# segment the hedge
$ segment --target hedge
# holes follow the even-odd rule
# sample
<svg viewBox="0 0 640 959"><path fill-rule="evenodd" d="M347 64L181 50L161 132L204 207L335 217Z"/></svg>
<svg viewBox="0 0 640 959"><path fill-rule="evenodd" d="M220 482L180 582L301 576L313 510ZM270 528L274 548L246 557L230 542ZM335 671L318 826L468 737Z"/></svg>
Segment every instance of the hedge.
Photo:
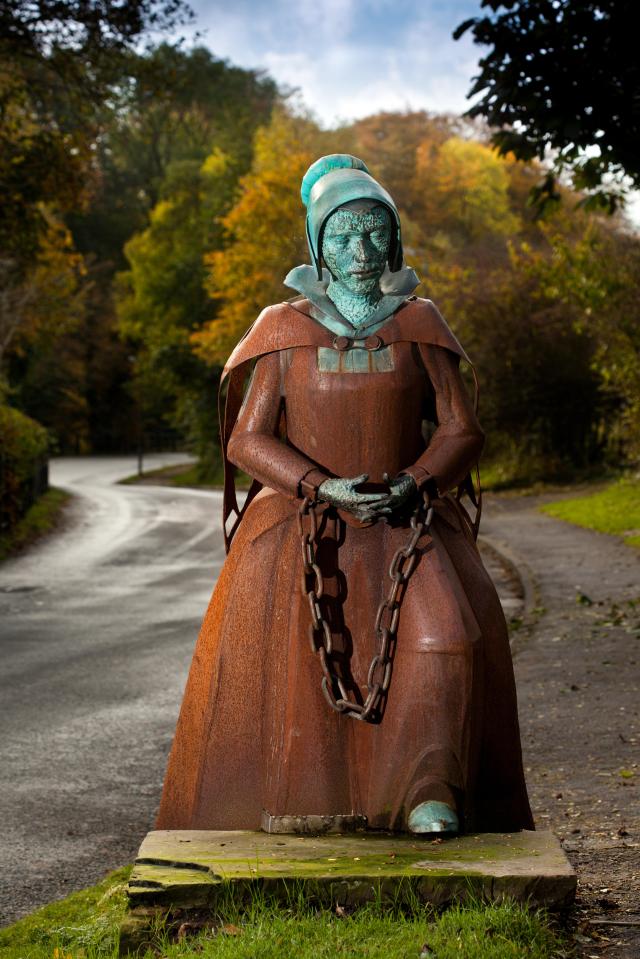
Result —
<svg viewBox="0 0 640 959"><path fill-rule="evenodd" d="M0 405L0 533L12 527L24 514L32 504L48 487L48 434L45 428L21 412L6 405Z"/></svg>

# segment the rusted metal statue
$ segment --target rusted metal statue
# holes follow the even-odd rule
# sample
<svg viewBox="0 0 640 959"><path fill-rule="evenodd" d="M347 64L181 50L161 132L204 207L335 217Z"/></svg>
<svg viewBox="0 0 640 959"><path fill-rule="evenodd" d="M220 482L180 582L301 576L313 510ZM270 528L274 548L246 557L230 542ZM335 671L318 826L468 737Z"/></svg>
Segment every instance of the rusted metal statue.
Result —
<svg viewBox="0 0 640 959"><path fill-rule="evenodd" d="M464 830L508 831L533 827L522 770L514 681L505 622L498 598L475 547L480 508L471 479L484 438L458 368L466 354L432 303L412 295L419 279L404 265L399 216L393 200L356 157L335 155L321 158L307 171L302 188L312 265L295 268L284 281L302 295L264 310L234 351L225 368L226 393L222 423L226 473L224 519L229 552L206 615L192 665L169 764L158 822L158 828L287 830L294 823L368 824L368 828L451 834ZM233 463L255 478L244 507L237 508ZM476 508L473 522L462 502L466 493ZM243 401L243 386L253 363L255 368ZM424 420L434 425L426 440Z"/></svg>

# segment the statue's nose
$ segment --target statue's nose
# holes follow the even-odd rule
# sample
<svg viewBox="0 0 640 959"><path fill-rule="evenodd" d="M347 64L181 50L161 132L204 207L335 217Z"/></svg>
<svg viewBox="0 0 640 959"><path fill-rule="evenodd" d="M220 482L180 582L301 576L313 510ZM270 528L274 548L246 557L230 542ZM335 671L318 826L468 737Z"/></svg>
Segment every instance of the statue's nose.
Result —
<svg viewBox="0 0 640 959"><path fill-rule="evenodd" d="M355 256L358 261L365 262L368 258L368 252L369 254L368 246L364 238L358 238L355 251Z"/></svg>

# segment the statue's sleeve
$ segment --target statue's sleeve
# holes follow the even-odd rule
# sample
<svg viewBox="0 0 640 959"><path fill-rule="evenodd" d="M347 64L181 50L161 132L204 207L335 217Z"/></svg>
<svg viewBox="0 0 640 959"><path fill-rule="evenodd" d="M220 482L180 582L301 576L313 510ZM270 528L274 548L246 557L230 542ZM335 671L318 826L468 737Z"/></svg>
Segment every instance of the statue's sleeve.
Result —
<svg viewBox="0 0 640 959"><path fill-rule="evenodd" d="M266 486L287 496L314 495L320 484L329 477L311 460L286 444L278 434L282 408L280 359L278 351L262 357L257 361L249 387L228 444L227 454L230 461Z"/></svg>
<svg viewBox="0 0 640 959"><path fill-rule="evenodd" d="M441 496L462 482L478 461L484 442L484 434L476 417L472 403L459 371L459 357L446 348L422 343L419 348L423 363L433 391L436 415L436 429L425 451L414 464L402 471L413 476L420 489L433 480Z"/></svg>

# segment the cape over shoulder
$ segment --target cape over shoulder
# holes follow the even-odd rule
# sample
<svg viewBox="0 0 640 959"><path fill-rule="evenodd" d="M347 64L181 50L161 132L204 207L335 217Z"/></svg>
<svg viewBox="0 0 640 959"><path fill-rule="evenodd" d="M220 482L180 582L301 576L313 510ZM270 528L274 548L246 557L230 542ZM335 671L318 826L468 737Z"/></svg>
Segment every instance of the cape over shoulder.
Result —
<svg viewBox="0 0 640 959"><path fill-rule="evenodd" d="M449 350L471 365L470 359L433 302L428 299L416 297L408 300L394 313L390 319L378 332L385 345L394 342L406 341L442 347Z"/></svg>
<svg viewBox="0 0 640 959"><path fill-rule="evenodd" d="M223 370L223 380L233 370L251 360L270 353L303 346L329 347L333 345L336 335L311 316L312 304L305 298L292 302L283 302L265 308L234 349ZM415 297L406 301L376 332L383 345L404 341L440 346L449 350L467 362L469 358L432 301Z"/></svg>
<svg viewBox="0 0 640 959"><path fill-rule="evenodd" d="M335 335L316 321L308 314L286 302L282 302L265 308L235 347L224 367L223 379L232 371L248 361L270 353L301 346L330 346Z"/></svg>

